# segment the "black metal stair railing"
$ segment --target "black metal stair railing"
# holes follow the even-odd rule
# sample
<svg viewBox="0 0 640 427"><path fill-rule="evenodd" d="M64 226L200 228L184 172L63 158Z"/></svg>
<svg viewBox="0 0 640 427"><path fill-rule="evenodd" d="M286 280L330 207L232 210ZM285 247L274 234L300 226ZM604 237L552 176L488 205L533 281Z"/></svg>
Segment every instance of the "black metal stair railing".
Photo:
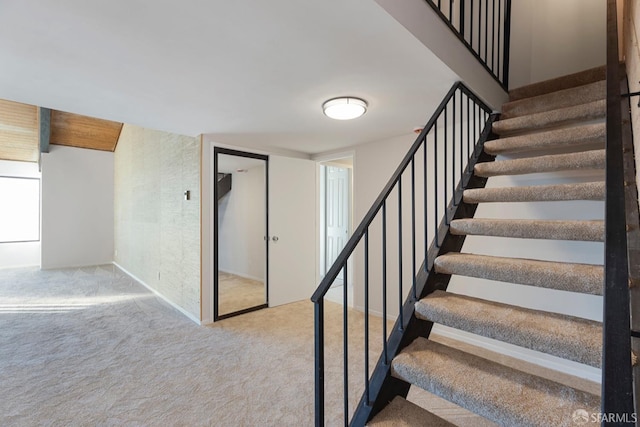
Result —
<svg viewBox="0 0 640 427"><path fill-rule="evenodd" d="M459 0L456 4L456 0L425 0L435 11L461 41L484 67L504 89L508 91L509 79L510 28L511 22L511 0Z"/></svg>
<svg viewBox="0 0 640 427"><path fill-rule="evenodd" d="M315 426L323 426L329 417L329 424L363 425L375 411L373 406L389 378L391 360L406 342L405 329L414 320L413 305L422 296L435 253L443 243L448 225L457 206L463 205L462 192L472 178L473 166L481 155L484 142L489 136L492 124L496 117L491 108L461 82L457 82L451 88L355 231L311 298L315 308ZM332 307L330 316L325 313L325 297L341 271L343 275L341 321L336 325L336 307ZM365 341L358 344L358 354L354 351L350 333L354 327L360 327ZM342 402L326 404L325 388L328 383L333 396L341 388ZM355 306L362 310L349 316L348 299L349 285L353 282ZM371 371L370 356L374 352L381 354L375 368ZM396 317L395 325L390 330L385 319ZM337 343L336 328L341 330L342 343ZM331 333L327 335L326 322L331 322Z"/></svg>
<svg viewBox="0 0 640 427"><path fill-rule="evenodd" d="M627 236L624 165L623 126L630 126L628 119L625 124L622 118L622 109L621 86L627 86L620 71L618 47L617 10L615 0L607 0L607 60L606 167L605 240L605 272L604 295L602 372L602 401L603 425L635 425L637 416L634 404L631 346L629 272ZM625 110L629 109L628 97L625 101Z"/></svg>

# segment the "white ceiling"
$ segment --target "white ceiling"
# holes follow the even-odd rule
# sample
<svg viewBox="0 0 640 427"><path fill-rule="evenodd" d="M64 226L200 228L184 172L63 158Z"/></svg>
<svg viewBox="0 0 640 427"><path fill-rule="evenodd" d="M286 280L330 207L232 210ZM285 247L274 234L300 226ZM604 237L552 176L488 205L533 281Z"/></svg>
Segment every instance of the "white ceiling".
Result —
<svg viewBox="0 0 640 427"><path fill-rule="evenodd" d="M0 10L0 98L187 135L210 134L206 137L221 143L285 149L313 154L411 132L415 126L423 125L457 77L405 29L372 0L120 0L98 1L76 0L2 0ZM361 96L369 102L369 111L362 118L348 122L334 121L322 115L321 102L339 95Z"/></svg>

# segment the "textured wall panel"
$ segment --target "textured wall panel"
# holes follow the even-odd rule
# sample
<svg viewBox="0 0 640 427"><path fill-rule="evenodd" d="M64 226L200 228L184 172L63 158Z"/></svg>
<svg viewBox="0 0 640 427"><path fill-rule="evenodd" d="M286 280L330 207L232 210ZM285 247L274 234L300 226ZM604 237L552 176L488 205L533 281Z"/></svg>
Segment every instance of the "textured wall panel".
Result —
<svg viewBox="0 0 640 427"><path fill-rule="evenodd" d="M116 262L167 298L194 316L200 319L200 139L150 130L128 125L124 125L115 153L115 234ZM188 189L191 193L191 200L185 201L183 194Z"/></svg>

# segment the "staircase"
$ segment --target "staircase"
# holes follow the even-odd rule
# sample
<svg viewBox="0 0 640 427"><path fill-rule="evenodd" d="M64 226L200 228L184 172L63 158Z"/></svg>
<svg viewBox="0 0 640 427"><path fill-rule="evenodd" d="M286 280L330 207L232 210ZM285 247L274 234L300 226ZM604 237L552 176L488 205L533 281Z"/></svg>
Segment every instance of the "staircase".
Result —
<svg viewBox="0 0 640 427"><path fill-rule="evenodd" d="M495 161L475 164L474 176L487 178L527 174L574 170L605 170L605 84L603 67L517 89L510 93L510 101L503 106L500 120L493 124L492 131L500 138L485 142L484 149L487 154L501 156ZM428 331L402 350L391 362L392 377L435 394L503 426L573 426L573 412L580 409L591 415L600 412L600 397L526 373L427 339ZM600 322L560 314L534 310L454 293L440 288L414 304L416 316L420 319L598 368L602 361L602 326ZM437 274L464 276L576 293L602 295L604 277L603 265L597 265L448 252L440 255L433 261ZM604 220L545 220L463 218L451 220L449 233L456 235L497 236L518 239L550 239L600 242L604 240ZM601 181L584 183L471 189L463 191L463 201L468 204L592 200L605 200L604 173ZM369 426L427 425L446 426L452 424L397 396L369 422ZM514 155L516 159L501 158Z"/></svg>

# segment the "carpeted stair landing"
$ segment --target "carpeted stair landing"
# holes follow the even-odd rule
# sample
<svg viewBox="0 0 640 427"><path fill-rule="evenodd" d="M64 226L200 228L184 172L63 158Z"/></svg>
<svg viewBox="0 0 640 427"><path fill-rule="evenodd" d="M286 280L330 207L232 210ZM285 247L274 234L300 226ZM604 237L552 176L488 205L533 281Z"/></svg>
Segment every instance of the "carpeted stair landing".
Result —
<svg viewBox="0 0 640 427"><path fill-rule="evenodd" d="M602 171L605 167L605 124L605 94L604 71L602 67L513 90L510 94L511 101L504 105L501 119L493 124L493 133L500 138L486 142L484 149L490 155L519 155L518 159L501 159L475 165L474 175L483 177L507 176L544 173L549 185L492 187L464 190L463 199L466 203L535 203L544 209L544 202L565 202L577 200L604 201L605 186L603 181L563 183L559 171ZM435 394L503 426L574 426L571 416L578 408L594 414L600 411L600 397L541 378L424 338L418 338L401 351L392 361L392 376ZM602 326L599 322L558 313L536 310L438 290L415 304L416 317L427 321L597 368L601 366ZM602 295L604 269L602 265L449 252L440 254L434 261L435 271L440 274L479 278L538 288L545 293L550 289L583 294ZM482 238L540 239L602 242L604 238L604 221L586 220L509 218L509 209L505 208L503 218L465 218L451 221L450 232L455 235L473 235ZM445 421L398 396L367 425L374 426L395 426L450 425Z"/></svg>

